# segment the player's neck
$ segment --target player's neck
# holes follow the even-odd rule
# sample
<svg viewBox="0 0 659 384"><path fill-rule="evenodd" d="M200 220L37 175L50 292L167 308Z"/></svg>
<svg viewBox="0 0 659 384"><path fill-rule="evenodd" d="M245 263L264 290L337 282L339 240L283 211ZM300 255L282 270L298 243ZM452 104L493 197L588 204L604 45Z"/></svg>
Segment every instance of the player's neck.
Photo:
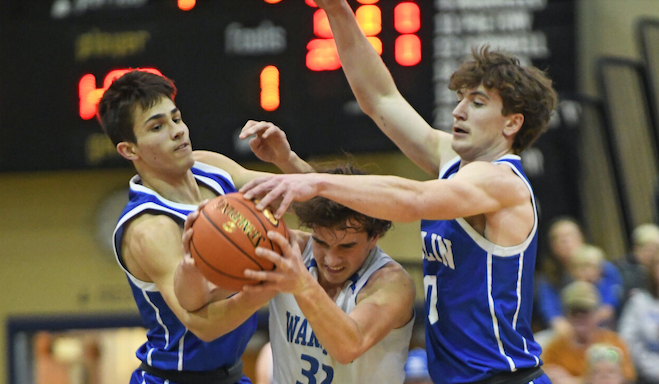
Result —
<svg viewBox="0 0 659 384"><path fill-rule="evenodd" d="M323 281L323 279L319 279L319 283L321 286L325 291L330 298L334 301L336 301L343 287L342 285L339 285L327 282L328 281Z"/></svg>
<svg viewBox="0 0 659 384"><path fill-rule="evenodd" d="M140 177L144 186L154 191L166 199L172 201L185 204L198 204L202 202L203 198L201 191L192 172L189 170L181 175L171 175L173 174L164 175L144 174L140 173Z"/></svg>

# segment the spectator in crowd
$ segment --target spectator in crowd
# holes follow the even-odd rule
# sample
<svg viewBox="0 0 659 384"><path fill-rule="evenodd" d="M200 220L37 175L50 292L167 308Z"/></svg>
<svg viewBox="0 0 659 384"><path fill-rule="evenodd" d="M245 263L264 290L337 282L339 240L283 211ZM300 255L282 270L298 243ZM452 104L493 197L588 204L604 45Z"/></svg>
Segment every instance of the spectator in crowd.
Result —
<svg viewBox="0 0 659 384"><path fill-rule="evenodd" d="M655 255L650 260L649 267L650 275L649 290L638 290L633 292L623 309L619 324L619 332L629 347L630 353L639 373L639 384L659 383L659 255Z"/></svg>
<svg viewBox="0 0 659 384"><path fill-rule="evenodd" d="M603 268L606 260L604 252L601 248L589 244L585 244L575 251L573 256L569 262L569 272L575 280L585 281L595 285L598 289L602 302L596 314L597 324L613 328L615 324L615 319L616 311L619 310L622 286L611 284L603 278Z"/></svg>
<svg viewBox="0 0 659 384"><path fill-rule="evenodd" d="M583 384L628 384L622 373L621 359L622 351L618 348L614 346L605 344L595 344L586 350L587 362L587 373Z"/></svg>
<svg viewBox="0 0 659 384"><path fill-rule="evenodd" d="M622 299L624 304L628 299L633 291L638 289L649 290L649 276L648 278L649 266L653 257L659 253L659 226L650 222L646 224L642 224L635 228L632 234L632 249L630 253L616 260L616 265L620 271L622 276L624 290Z"/></svg>
<svg viewBox="0 0 659 384"><path fill-rule="evenodd" d="M585 378L588 370L588 363L586 351L594 344L603 343L615 346L621 350L621 362L622 372L625 380L633 383L636 379L636 372L625 343L614 331L599 327L596 317L596 313L601 303L599 292L593 284L583 281L575 281L564 288L561 292L561 298L568 320L572 326L573 331L572 335L556 335L549 343L542 353L545 371L554 384L565 384L578 383Z"/></svg>
<svg viewBox="0 0 659 384"><path fill-rule="evenodd" d="M422 348L415 348L410 350L404 367L405 375L405 379L404 384L433 384L428 369L427 352Z"/></svg>
<svg viewBox="0 0 659 384"><path fill-rule="evenodd" d="M537 277L536 294L536 309L542 323L546 327L559 334L567 335L571 333L571 327L562 310L560 295L559 291L575 279L569 274L569 263L575 251L585 244L584 234L578 222L570 217L564 216L555 219L550 225L548 231L548 236L550 252L543 265L542 270ZM605 260L602 266L602 284L610 286L621 286L622 280L620 273L614 264Z"/></svg>

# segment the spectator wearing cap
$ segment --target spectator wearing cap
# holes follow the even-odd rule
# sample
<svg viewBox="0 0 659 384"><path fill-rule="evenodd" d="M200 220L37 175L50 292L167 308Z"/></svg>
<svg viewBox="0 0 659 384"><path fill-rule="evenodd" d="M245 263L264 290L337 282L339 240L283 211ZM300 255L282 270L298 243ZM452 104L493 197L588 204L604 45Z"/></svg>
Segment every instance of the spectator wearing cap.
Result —
<svg viewBox="0 0 659 384"><path fill-rule="evenodd" d="M405 379L404 384L432 384L428 369L427 352L421 348L416 348L409 351L407 360L404 367L405 375Z"/></svg>
<svg viewBox="0 0 659 384"><path fill-rule="evenodd" d="M614 346L605 344L594 344L586 350L587 364L587 371L584 384L626 384L622 371L621 361L622 351L618 348Z"/></svg>
<svg viewBox="0 0 659 384"><path fill-rule="evenodd" d="M600 343L611 345L621 349L621 365L623 376L627 382L634 382L636 378L636 372L625 343L614 331L600 327L597 320L596 314L601 304L601 299L597 287L587 281L575 281L564 288L561 292L561 301L568 320L572 326L573 332L567 335L558 335L550 341L541 356L544 363L543 368L554 384L569 384L582 382L588 372L587 349L593 345Z"/></svg>

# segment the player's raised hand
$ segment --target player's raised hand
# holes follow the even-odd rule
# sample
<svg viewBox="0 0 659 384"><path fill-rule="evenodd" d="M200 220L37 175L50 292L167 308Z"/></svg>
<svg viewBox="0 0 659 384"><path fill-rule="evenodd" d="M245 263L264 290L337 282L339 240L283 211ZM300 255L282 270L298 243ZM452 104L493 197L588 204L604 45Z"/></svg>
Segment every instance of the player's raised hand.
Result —
<svg viewBox="0 0 659 384"><path fill-rule="evenodd" d="M318 195L321 181L322 181L322 175L317 173L308 173L306 174L296 174L271 176L254 179L243 186L240 190L246 199L260 199L256 205L256 208L261 210L270 205L276 206L279 201L279 205L274 215L276 218L280 219L293 201L306 201Z"/></svg>
<svg viewBox="0 0 659 384"><path fill-rule="evenodd" d="M314 280L313 276L309 274L301 256L300 247L292 235L290 243L284 236L274 231L269 231L267 235L270 239L280 247L282 253L281 255L268 248L262 247L256 248L256 255L273 263L277 267L271 271L260 271L248 269L244 272L246 277L262 281L260 285L245 285L242 291L249 292L258 292L268 290L274 290L287 293L296 294L304 291L308 284L313 284Z"/></svg>
<svg viewBox="0 0 659 384"><path fill-rule="evenodd" d="M250 146L254 154L262 161L275 164L287 162L291 154L291 148L286 136L285 132L271 122L248 120L242 129L239 138L243 140L252 137L249 141Z"/></svg>

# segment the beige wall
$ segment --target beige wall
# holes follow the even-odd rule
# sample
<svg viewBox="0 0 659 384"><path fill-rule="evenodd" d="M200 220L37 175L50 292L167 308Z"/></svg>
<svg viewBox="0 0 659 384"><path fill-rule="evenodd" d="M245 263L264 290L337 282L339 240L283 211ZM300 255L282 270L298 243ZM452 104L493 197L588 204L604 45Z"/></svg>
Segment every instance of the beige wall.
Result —
<svg viewBox="0 0 659 384"><path fill-rule="evenodd" d="M578 38L577 51L580 80L579 88L585 93L593 96L597 95L594 71L596 59L603 55L611 55L634 59L640 59L640 50L637 42L635 26L636 20L640 17L650 17L659 18L659 1L655 0L577 0L577 34Z"/></svg>
<svg viewBox="0 0 659 384"><path fill-rule="evenodd" d="M124 275L110 254L96 241L97 211L104 198L127 185L128 179L135 173L130 169L105 171L84 171L22 174L0 174L0 238L0 259L2 263L2 278L0 282L0 322L3 326L0 335L0 384L7 380L5 323L10 316L46 314L58 315L136 312L130 290ZM384 237L380 244L392 255L405 260L420 260L421 251L417 223L396 224L393 230ZM353 161L372 173L396 174L416 178L425 177L402 155L382 155L356 156ZM272 168L251 164L252 168L268 170ZM289 217L290 225L295 225L294 218Z"/></svg>

